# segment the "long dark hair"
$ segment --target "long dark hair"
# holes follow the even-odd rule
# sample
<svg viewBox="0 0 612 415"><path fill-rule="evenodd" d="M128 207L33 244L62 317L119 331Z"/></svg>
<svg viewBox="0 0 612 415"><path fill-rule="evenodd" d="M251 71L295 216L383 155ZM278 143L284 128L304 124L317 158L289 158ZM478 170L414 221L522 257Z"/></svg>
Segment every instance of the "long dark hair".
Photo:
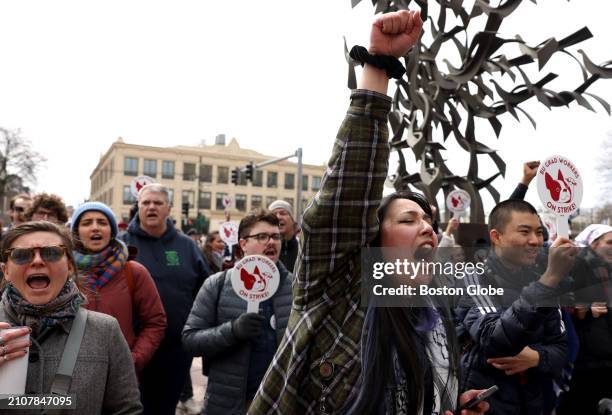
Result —
<svg viewBox="0 0 612 415"><path fill-rule="evenodd" d="M385 391L390 379L395 379L394 362L394 352L405 376L407 392L406 413L417 414L424 405L429 406L432 402L425 402L427 383L448 386L448 379L435 379L435 373L427 356L427 333L433 329L439 318L445 327L449 359L449 376L459 377L458 368L459 355L454 326L448 306L440 305L436 308L386 307L368 307L364 323L361 345L362 371L352 401L348 406L347 414L375 414L384 412ZM420 194L408 191L399 191L384 197L377 212L379 224L379 231L371 246L380 246L380 227L392 202L397 199L407 199L415 202L433 219L431 208L427 200Z"/></svg>

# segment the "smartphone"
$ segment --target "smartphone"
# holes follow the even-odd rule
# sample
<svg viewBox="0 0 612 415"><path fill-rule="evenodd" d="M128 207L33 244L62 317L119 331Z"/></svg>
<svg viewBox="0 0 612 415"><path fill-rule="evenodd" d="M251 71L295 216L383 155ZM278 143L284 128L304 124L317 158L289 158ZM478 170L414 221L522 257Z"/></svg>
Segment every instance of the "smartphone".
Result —
<svg viewBox="0 0 612 415"><path fill-rule="evenodd" d="M497 385L493 385L493 386L480 393L475 397L471 399L467 402L460 406L455 412L458 415L460 414L462 410L468 409L472 409L481 402L495 393L499 389Z"/></svg>

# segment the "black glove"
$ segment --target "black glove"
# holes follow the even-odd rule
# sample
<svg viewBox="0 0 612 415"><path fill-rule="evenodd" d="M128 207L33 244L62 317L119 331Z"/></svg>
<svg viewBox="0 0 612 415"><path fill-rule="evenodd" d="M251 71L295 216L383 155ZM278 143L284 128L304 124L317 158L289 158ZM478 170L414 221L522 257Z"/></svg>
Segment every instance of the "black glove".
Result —
<svg viewBox="0 0 612 415"><path fill-rule="evenodd" d="M232 322L232 331L237 338L241 340L249 340L257 337L261 335L262 331L262 323L265 318L257 313L245 313L233 321Z"/></svg>

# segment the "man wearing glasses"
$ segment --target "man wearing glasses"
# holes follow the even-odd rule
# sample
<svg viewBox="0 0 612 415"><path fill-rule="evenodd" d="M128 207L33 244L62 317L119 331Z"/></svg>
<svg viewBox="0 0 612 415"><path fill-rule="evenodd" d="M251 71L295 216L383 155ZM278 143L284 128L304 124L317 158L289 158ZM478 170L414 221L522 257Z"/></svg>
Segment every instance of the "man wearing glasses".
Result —
<svg viewBox="0 0 612 415"><path fill-rule="evenodd" d="M33 200L30 208L25 215L26 221L38 221L43 220L51 222L61 226L65 225L68 220L68 213L65 204L60 196L53 194L42 193L35 196Z"/></svg>
<svg viewBox="0 0 612 415"><path fill-rule="evenodd" d="M275 263L280 273L280 281L278 289L272 298L259 304L259 313L246 313L247 303L235 294L230 277L233 269L220 272L208 278L204 283L196 299L183 331L183 344L186 350L197 356L203 356L204 366L208 376L208 384L203 412L208 415L245 413L251 402L283 336L289 317L292 301L291 287L293 276L279 260L282 239L279 228L279 221L275 214L260 209L248 215L239 223L239 245L244 256L257 255L266 256Z"/></svg>

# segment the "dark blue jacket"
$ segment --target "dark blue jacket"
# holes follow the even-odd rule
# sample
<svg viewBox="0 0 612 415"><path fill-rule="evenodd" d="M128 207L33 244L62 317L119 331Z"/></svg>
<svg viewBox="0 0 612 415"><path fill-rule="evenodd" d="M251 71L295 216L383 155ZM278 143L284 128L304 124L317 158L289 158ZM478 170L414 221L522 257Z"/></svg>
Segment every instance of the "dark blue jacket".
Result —
<svg viewBox="0 0 612 415"><path fill-rule="evenodd" d="M477 283L482 286L490 285L504 288L504 294L502 298L491 296L464 296L456 313L463 318L463 327L469 335L469 344L462 358L462 381L465 389L485 389L495 384L501 389L487 400L491 406L490 414L519 415L541 415L544 404L544 391L550 389L552 380L558 376L566 363L567 347L567 337L561 319L560 308L553 305L558 302L557 291L537 282L539 275L532 269L523 269L517 272L511 272L502 265L498 257L493 253L488 257L485 274L476 278L468 278L465 285ZM539 365L520 374L509 376L486 362L488 358L513 356L522 351L526 345L539 352L540 358ZM551 307L534 307L534 304L547 304Z"/></svg>
<svg viewBox="0 0 612 415"><path fill-rule="evenodd" d="M178 232L170 220L167 221L167 231L158 239L141 230L138 215L130 223L124 240L128 244L138 248L138 253L135 259L147 268L156 284L162 302L167 315L167 327L164 341L181 343L181 332L189 314L194 300L202 284L211 272L197 245L188 237Z"/></svg>

